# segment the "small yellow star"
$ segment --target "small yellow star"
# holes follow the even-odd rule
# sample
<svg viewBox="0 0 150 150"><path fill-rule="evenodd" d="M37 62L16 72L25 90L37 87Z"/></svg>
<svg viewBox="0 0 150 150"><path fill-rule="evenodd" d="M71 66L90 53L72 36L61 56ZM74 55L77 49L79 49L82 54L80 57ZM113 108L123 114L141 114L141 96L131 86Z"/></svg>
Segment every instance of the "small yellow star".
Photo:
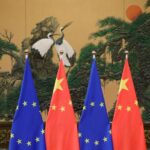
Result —
<svg viewBox="0 0 150 150"><path fill-rule="evenodd" d="M102 101L100 104L100 107L104 107L104 103Z"/></svg>
<svg viewBox="0 0 150 150"><path fill-rule="evenodd" d="M86 110L86 106L83 106L83 110Z"/></svg>
<svg viewBox="0 0 150 150"><path fill-rule="evenodd" d="M138 101L136 99L134 103L137 107L138 105Z"/></svg>
<svg viewBox="0 0 150 150"><path fill-rule="evenodd" d="M122 110L122 105L119 105L117 106L118 110Z"/></svg>
<svg viewBox="0 0 150 150"><path fill-rule="evenodd" d="M56 110L56 106L54 105L51 106L52 110Z"/></svg>
<svg viewBox="0 0 150 150"><path fill-rule="evenodd" d="M27 101L24 101L23 104L24 107L27 106Z"/></svg>
<svg viewBox="0 0 150 150"><path fill-rule="evenodd" d="M82 137L82 134L80 133L77 134L79 135L77 136Z"/></svg>
<svg viewBox="0 0 150 150"><path fill-rule="evenodd" d="M16 110L20 109L19 108L18 104L16 107Z"/></svg>
<svg viewBox="0 0 150 150"><path fill-rule="evenodd" d="M39 142L40 140L37 136L35 140L37 142Z"/></svg>
<svg viewBox="0 0 150 150"><path fill-rule="evenodd" d="M121 79L119 90L119 94L121 91L121 90L125 89L123 90L128 90L128 88L126 84L127 83L129 79L124 79L126 80Z"/></svg>
<svg viewBox="0 0 150 150"><path fill-rule="evenodd" d="M32 104L33 107L36 107L37 105L36 101L35 103L34 101Z"/></svg>
<svg viewBox="0 0 150 150"><path fill-rule="evenodd" d="M86 138L85 141L86 144L89 143L89 139Z"/></svg>
<svg viewBox="0 0 150 150"><path fill-rule="evenodd" d="M64 112L65 111L65 107L63 106L60 108L61 112Z"/></svg>
<svg viewBox="0 0 150 150"><path fill-rule="evenodd" d="M42 129L41 132L43 134L46 132Z"/></svg>
<svg viewBox="0 0 150 150"><path fill-rule="evenodd" d="M112 134L112 132L113 131L109 130L109 134Z"/></svg>
<svg viewBox="0 0 150 150"><path fill-rule="evenodd" d="M99 141L96 140L94 143L96 146L99 145Z"/></svg>
<svg viewBox="0 0 150 150"><path fill-rule="evenodd" d="M89 104L93 107L96 105L94 104L96 103L92 102Z"/></svg>
<svg viewBox="0 0 150 150"><path fill-rule="evenodd" d="M53 93L55 93L55 91L59 89L60 90L62 91L63 89L61 85L61 84L63 80L63 78L58 80L56 77L56 79Z"/></svg>
<svg viewBox="0 0 150 150"><path fill-rule="evenodd" d="M22 144L22 140L18 139L17 142L18 144Z"/></svg>
<svg viewBox="0 0 150 150"><path fill-rule="evenodd" d="M31 141L28 141L27 144L29 146L31 146Z"/></svg>
<svg viewBox="0 0 150 150"><path fill-rule="evenodd" d="M10 138L14 138L14 134L12 133L11 132Z"/></svg>
<svg viewBox="0 0 150 150"><path fill-rule="evenodd" d="M131 111L131 107L129 106L127 106L127 112L130 112Z"/></svg>
<svg viewBox="0 0 150 150"><path fill-rule="evenodd" d="M104 142L107 142L107 138L105 136L103 139Z"/></svg>

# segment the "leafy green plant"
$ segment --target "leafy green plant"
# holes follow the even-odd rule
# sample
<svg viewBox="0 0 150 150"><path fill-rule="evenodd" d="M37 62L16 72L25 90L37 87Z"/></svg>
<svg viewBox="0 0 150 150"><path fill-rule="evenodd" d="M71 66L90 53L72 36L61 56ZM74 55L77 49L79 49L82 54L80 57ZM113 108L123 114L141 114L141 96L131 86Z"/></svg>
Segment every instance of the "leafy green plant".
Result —
<svg viewBox="0 0 150 150"><path fill-rule="evenodd" d="M150 114L150 95L146 94L149 88L150 84L150 43L150 32L149 28L150 24L150 13L143 12L137 19L130 23L118 18L112 17L108 17L102 20L98 21L97 26L98 24L99 30L96 32L91 34L90 38L98 40L98 44L89 44L83 48L81 50L80 56L74 68L71 72L69 78L69 82L71 89L74 103L79 103L80 108L82 106L85 95L87 89L83 87L87 87L90 67L91 61L91 52L96 49L97 55L97 66L98 66L101 79L105 82L107 80L120 80L124 62L125 56L125 50L129 50L129 62L134 82L137 95L140 105L144 107L145 110L142 117L146 120L150 120L147 114ZM127 42L126 47L122 46L123 39ZM147 8L149 5L149 1L147 1ZM106 59L109 54L109 61ZM77 93L73 91L80 91ZM77 90L81 88L81 91ZM113 113L113 111L110 112Z"/></svg>

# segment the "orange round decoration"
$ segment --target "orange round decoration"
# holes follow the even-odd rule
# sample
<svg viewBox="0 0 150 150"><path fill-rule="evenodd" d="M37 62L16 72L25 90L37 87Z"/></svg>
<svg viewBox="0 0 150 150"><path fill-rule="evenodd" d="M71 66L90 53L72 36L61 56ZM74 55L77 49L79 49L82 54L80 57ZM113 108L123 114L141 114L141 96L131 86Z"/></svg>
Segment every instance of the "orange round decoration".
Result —
<svg viewBox="0 0 150 150"><path fill-rule="evenodd" d="M142 9L137 5L131 5L127 8L126 13L126 14L129 20L133 21L142 13Z"/></svg>

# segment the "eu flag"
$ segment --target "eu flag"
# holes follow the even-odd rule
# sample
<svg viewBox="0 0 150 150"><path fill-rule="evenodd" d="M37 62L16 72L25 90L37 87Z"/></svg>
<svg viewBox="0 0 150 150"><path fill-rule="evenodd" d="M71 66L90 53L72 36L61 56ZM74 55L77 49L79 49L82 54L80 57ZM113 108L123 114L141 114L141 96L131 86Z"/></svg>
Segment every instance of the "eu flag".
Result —
<svg viewBox="0 0 150 150"><path fill-rule="evenodd" d="M93 60L90 77L88 87L86 98L84 104L80 122L79 123L79 134L80 146L80 150L113 150L112 139L110 127L110 125L106 109L100 81L97 70L96 65L96 61L94 58Z"/></svg>
<svg viewBox="0 0 150 150"><path fill-rule="evenodd" d="M20 96L18 101L18 105L17 105L15 114L14 119L12 125L11 133L10 137L9 150L45 150L45 143L44 130L44 126L40 112L40 110L38 100L34 86L34 83L32 77L30 66L28 60L28 58L26 58L26 62L25 66L24 77L22 84Z"/></svg>

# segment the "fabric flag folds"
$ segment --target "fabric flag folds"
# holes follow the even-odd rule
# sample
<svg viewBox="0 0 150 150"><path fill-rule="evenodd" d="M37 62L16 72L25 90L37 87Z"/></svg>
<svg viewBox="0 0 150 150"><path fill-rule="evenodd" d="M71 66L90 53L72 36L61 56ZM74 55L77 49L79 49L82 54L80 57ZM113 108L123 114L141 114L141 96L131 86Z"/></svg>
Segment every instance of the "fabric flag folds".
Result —
<svg viewBox="0 0 150 150"><path fill-rule="evenodd" d="M38 100L34 86L34 83L32 77L31 70L29 65L28 58L26 58L26 62L25 66L24 77L22 84L21 91L19 99L14 118L12 125L11 133L10 137L9 150L45 150L45 144L44 127L42 119L40 112Z"/></svg>
<svg viewBox="0 0 150 150"><path fill-rule="evenodd" d="M77 130L77 126L75 117L73 109L72 103L69 92L64 66L62 60L61 60L59 65L59 69L57 75L54 88L52 97L49 111L48 116L46 123L45 135L46 139L46 149L49 150L79 150L79 146Z"/></svg>
<svg viewBox="0 0 150 150"><path fill-rule="evenodd" d="M143 125L141 117L140 112L138 105L138 100L137 100L135 91L129 66L128 61L128 59L126 59L123 72L119 90L117 101L116 105L115 112L112 124L112 132L114 147L115 150L146 150L146 145L145 141Z"/></svg>
<svg viewBox="0 0 150 150"><path fill-rule="evenodd" d="M80 122L79 123L79 134L80 146L80 150L113 150L112 139L110 127L110 125L106 109L100 81L98 73L96 66L96 61L94 58L93 60L90 77L88 87L86 98L84 104Z"/></svg>

